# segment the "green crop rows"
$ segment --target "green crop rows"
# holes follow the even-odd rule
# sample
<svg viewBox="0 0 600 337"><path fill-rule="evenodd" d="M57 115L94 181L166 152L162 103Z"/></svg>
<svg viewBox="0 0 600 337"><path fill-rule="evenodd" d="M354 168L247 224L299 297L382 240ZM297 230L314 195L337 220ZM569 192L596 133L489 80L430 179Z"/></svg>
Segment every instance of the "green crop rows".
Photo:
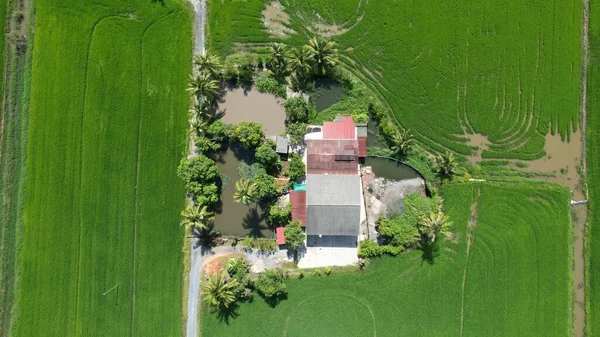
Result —
<svg viewBox="0 0 600 337"><path fill-rule="evenodd" d="M590 48L588 72L588 84L587 129L587 183L589 188L588 203L589 211L586 241L587 286L586 291L586 336L591 337L600 336L600 203L598 199L600 195L600 8L595 1L590 7L590 15L589 38Z"/></svg>
<svg viewBox="0 0 600 337"><path fill-rule="evenodd" d="M407 252L398 257L375 259L365 272L333 272L331 276L307 277L288 281L289 297L272 310L262 299L240 304L237 317L226 324L207 311L203 311L202 336L330 336L335 335L356 336L565 336L571 332L571 239L568 191L545 184L528 185L504 187L485 184L449 185L443 189L447 212L454 222L453 231L457 234L450 240L443 240L432 254L433 258L419 250ZM467 259L467 238L471 231L471 244Z"/></svg>
<svg viewBox="0 0 600 337"><path fill-rule="evenodd" d="M342 34L333 37L343 54L342 62L389 104L398 122L412 131L424 143L436 150L450 149L466 156L475 149L467 144L468 134L479 133L487 136L491 144L482 154L483 158L536 159L544 156L544 137L549 131L569 140L571 132L579 129L582 1L558 0L554 2L492 1L357 1L284 1L291 19L288 25L298 33L285 40L292 44L299 44L319 29L318 22L341 23ZM210 48L223 55L242 50L262 53L267 42L278 40L266 34L262 20L263 2L226 1L211 1L210 19Z"/></svg>
<svg viewBox="0 0 600 337"><path fill-rule="evenodd" d="M102 0L89 3L72 0L37 0L36 5L36 27L32 85L27 172L27 196L25 205L23 255L16 336L180 336L182 331L183 231L178 225L179 213L184 203L184 189L176 174L177 163L185 148L183 141L186 132L188 97L184 90L191 65L191 23L189 10L179 2L167 0L163 2Z"/></svg>

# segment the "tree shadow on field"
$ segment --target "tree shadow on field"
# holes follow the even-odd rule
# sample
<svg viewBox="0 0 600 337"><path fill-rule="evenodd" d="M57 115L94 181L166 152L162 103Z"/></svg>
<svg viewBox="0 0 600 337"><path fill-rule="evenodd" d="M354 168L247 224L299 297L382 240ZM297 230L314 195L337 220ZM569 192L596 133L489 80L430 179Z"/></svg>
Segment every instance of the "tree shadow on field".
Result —
<svg viewBox="0 0 600 337"><path fill-rule="evenodd" d="M426 262L431 265L435 264L435 259L441 254L439 253L440 249L437 241L424 240L420 245L420 249L422 252L422 262Z"/></svg>
<svg viewBox="0 0 600 337"><path fill-rule="evenodd" d="M229 325L231 319L236 319L239 315L238 311L239 307L238 303L234 303L227 308L223 307L219 309L216 310L216 314L219 321L220 322L225 322L225 324Z"/></svg>

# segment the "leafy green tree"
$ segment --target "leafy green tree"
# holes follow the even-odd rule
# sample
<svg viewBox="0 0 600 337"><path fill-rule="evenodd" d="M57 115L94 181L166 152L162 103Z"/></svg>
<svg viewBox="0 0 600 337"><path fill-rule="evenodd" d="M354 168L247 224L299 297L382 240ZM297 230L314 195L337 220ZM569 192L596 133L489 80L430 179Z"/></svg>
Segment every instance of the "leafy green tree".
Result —
<svg viewBox="0 0 600 337"><path fill-rule="evenodd" d="M455 173L456 167L456 158L453 152L446 151L444 154L441 154L436 157L436 170L438 174L442 180L452 180Z"/></svg>
<svg viewBox="0 0 600 337"><path fill-rule="evenodd" d="M195 140L195 144L198 152L201 153L206 154L210 154L220 149L221 145L203 136L198 136Z"/></svg>
<svg viewBox="0 0 600 337"><path fill-rule="evenodd" d="M223 68L222 64L219 57L207 51L204 55L200 54L196 54L194 57L194 63L198 68L199 72L208 74L212 79L218 79L221 75Z"/></svg>
<svg viewBox="0 0 600 337"><path fill-rule="evenodd" d="M236 191L233 196L234 202L238 203L242 203L248 205L252 203L256 200L258 193L258 185L254 182L248 181L250 180L241 179L236 182Z"/></svg>
<svg viewBox="0 0 600 337"><path fill-rule="evenodd" d="M256 160L267 169L272 172L273 170L277 171L280 166L280 159L279 155L275 151L276 144L272 140L268 139L256 149L255 154Z"/></svg>
<svg viewBox="0 0 600 337"><path fill-rule="evenodd" d="M390 244L394 246L403 246L408 247L418 242L420 238L419 231L415 224L411 223L406 216L398 216L394 217L388 218L383 217L379 219L377 226L378 231L384 242L384 244Z"/></svg>
<svg viewBox="0 0 600 337"><path fill-rule="evenodd" d="M275 43L271 46L270 53L270 57L267 63L268 67L275 76L281 77L285 76L288 70L287 67L287 48L285 44L279 43Z"/></svg>
<svg viewBox="0 0 600 337"><path fill-rule="evenodd" d="M265 173L261 173L255 177L253 182L257 187L257 198L260 200L270 200L276 197L279 193L279 189L275 181L274 177L271 176Z"/></svg>
<svg viewBox="0 0 600 337"><path fill-rule="evenodd" d="M210 277L206 283L205 281L202 291L202 297L205 302L212 310L216 311L230 308L236 301L235 290L237 286L237 281L234 279L229 279L224 271Z"/></svg>
<svg viewBox="0 0 600 337"><path fill-rule="evenodd" d="M252 122L243 121L234 128L233 134L233 138L240 142L244 146L248 148L254 148L260 145L264 141L265 137L262 128L261 124Z"/></svg>
<svg viewBox="0 0 600 337"><path fill-rule="evenodd" d="M304 123L291 123L286 126L286 130L285 131L288 136L291 144L298 145L304 143L304 137L307 133L308 124Z"/></svg>
<svg viewBox="0 0 600 337"><path fill-rule="evenodd" d="M218 188L215 183L216 179L219 174L216 164L212 159L202 154L197 156L182 160L177 171L178 176L185 182L187 190L194 194L199 203L210 206L217 202L219 198Z"/></svg>
<svg viewBox="0 0 600 337"><path fill-rule="evenodd" d="M223 122L220 120L214 120L206 130L206 135L213 141L222 144L228 140L232 133L232 126Z"/></svg>
<svg viewBox="0 0 600 337"><path fill-rule="evenodd" d="M190 76L190 80L189 85L187 90L193 95L195 95L200 103L205 104L210 103L214 101L218 94L219 89L219 85L217 81L211 78L209 74L205 73L201 73Z"/></svg>
<svg viewBox="0 0 600 337"><path fill-rule="evenodd" d="M289 99L284 102L284 107L286 114L287 119L289 123L306 123L308 120L308 107L306 102L303 97L297 97Z"/></svg>
<svg viewBox="0 0 600 337"><path fill-rule="evenodd" d="M181 224L187 228L209 229L210 223L214 220L214 212L210 211L207 205L188 205L181 214L182 218Z"/></svg>
<svg viewBox="0 0 600 337"><path fill-rule="evenodd" d="M306 174L306 169L301 157L298 154L294 153L289 156L289 168L288 175L291 182L296 182L302 179Z"/></svg>
<svg viewBox="0 0 600 337"><path fill-rule="evenodd" d="M427 216L422 217L419 229L421 233L427 237L427 239L434 243L437 235L441 234L446 235L448 234L452 223L447 215L446 215L441 211L436 212L430 212Z"/></svg>
<svg viewBox="0 0 600 337"><path fill-rule="evenodd" d="M255 283L255 286L257 290L265 299L269 304L274 305L278 303L281 298L287 295L287 287L284 280L284 276L282 271L277 269L271 269L261 273Z"/></svg>
<svg viewBox="0 0 600 337"><path fill-rule="evenodd" d="M297 253L298 249L304 244L305 239L305 235L302 228L300 221L291 221L284 229L285 243L288 249L294 252L294 259L297 260Z"/></svg>
<svg viewBox="0 0 600 337"><path fill-rule="evenodd" d="M338 56L338 52L335 47L335 43L322 37L313 37L309 42L306 48L310 56L310 61L314 74L318 76L326 76L331 70L331 69L339 63Z"/></svg>
<svg viewBox="0 0 600 337"><path fill-rule="evenodd" d="M233 258L228 261L227 271L231 278L235 279L238 283L238 287L234 291L237 298L242 299L247 299L252 297L252 282L250 278L249 271L249 266L244 256L239 258Z"/></svg>
<svg viewBox="0 0 600 337"><path fill-rule="evenodd" d="M253 163L252 165L248 165L248 164L244 162L240 162L237 166L236 168L241 177L242 178L248 180L254 180L255 177L261 174L266 174L266 170L258 163Z"/></svg>
<svg viewBox="0 0 600 337"><path fill-rule="evenodd" d="M392 141L393 145L392 145L391 149L396 155L405 156L409 153L412 147L414 141L412 136L407 129L401 128L399 132L393 136Z"/></svg>
<svg viewBox="0 0 600 337"><path fill-rule="evenodd" d="M283 208L279 203L274 203L269 209L267 216L267 223L274 227L285 226L291 221L291 204L287 203Z"/></svg>

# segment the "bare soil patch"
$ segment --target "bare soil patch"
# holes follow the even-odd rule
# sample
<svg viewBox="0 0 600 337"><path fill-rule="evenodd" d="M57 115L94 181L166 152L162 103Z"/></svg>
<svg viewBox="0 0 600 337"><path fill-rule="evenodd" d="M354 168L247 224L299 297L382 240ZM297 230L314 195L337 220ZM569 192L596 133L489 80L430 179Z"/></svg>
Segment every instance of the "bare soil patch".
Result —
<svg viewBox="0 0 600 337"><path fill-rule="evenodd" d="M285 7L278 1L274 1L266 5L265 9L262 13L263 18L263 22L269 33L271 35L274 37L285 38L296 33L296 31L289 27L290 22L290 18L289 14L285 12Z"/></svg>
<svg viewBox="0 0 600 337"><path fill-rule="evenodd" d="M477 149L473 155L467 157L470 163L475 164L482 160L482 153L484 150L488 150L491 143L488 139L488 137L482 134L475 133L473 134L469 134L465 136L469 138L469 140L466 144L472 147L476 147Z"/></svg>

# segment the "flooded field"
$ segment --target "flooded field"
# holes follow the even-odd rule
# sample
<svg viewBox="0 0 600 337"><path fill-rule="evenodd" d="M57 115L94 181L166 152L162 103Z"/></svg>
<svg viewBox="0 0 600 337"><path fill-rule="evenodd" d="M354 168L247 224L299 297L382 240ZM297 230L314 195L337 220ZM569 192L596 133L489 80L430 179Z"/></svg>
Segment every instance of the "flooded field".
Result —
<svg viewBox="0 0 600 337"><path fill-rule="evenodd" d="M217 155L216 159L219 172L228 176L230 181L228 185L223 189L221 198L222 202L220 212L216 213L215 228L223 234L241 236L248 235L256 237L273 237L273 233L267 226L265 220L265 214L259 206L238 204L232 200L236 189L235 184L240 178L237 168L238 164L245 161L250 164L255 156L237 144L233 143L228 146L227 150ZM262 124L266 135L278 135L284 132L285 113L281 100L271 95L261 93L255 90L234 89L227 92L219 106L219 110L224 112L222 122L236 124L242 121L250 121Z"/></svg>

